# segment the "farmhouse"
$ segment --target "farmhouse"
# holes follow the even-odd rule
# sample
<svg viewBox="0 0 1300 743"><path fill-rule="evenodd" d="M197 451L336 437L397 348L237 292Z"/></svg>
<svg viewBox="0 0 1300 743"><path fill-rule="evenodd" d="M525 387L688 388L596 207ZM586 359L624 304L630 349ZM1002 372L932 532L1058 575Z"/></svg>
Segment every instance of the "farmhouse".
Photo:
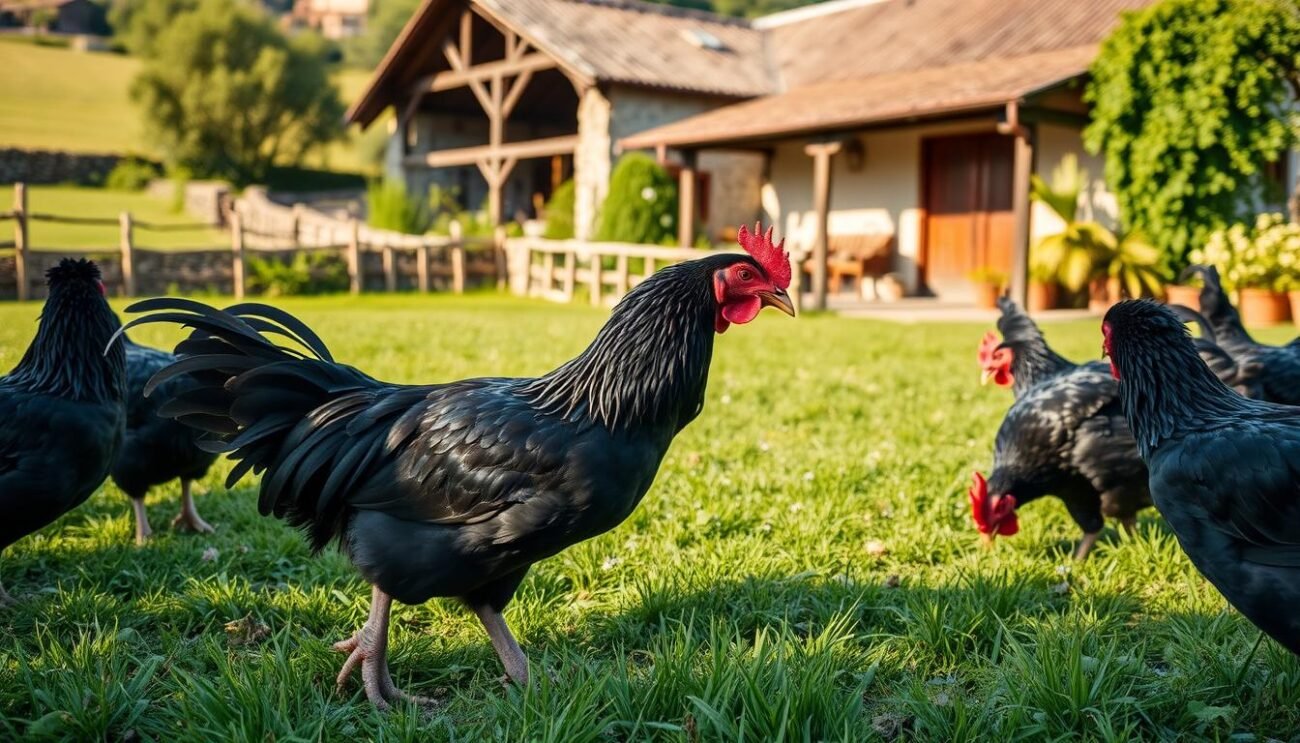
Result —
<svg viewBox="0 0 1300 743"><path fill-rule="evenodd" d="M1101 181L1102 163L1084 154L1080 134L1088 116L1081 85L1102 41L1124 10L1145 6L1147 0L841 0L747 21L627 0L424 0L349 113L350 121L369 126L387 109L394 111L387 167L414 188L456 187L470 205L485 199L495 219L531 214L555 185L572 174L577 184L576 221L581 238L591 226L617 156L631 149L653 150L681 178L682 243L761 217L814 257L807 269L824 295L828 252L834 265L852 264L869 278L894 273L909 291L960 300L969 295L968 274L981 270L1007 273L1017 291L1024 287L1027 247L1035 236L1059 229L1054 216L1028 201L1030 174L1048 175L1065 153L1077 153L1094 179L1086 207L1104 222L1114 220L1114 203Z"/></svg>
<svg viewBox="0 0 1300 743"><path fill-rule="evenodd" d="M90 0L4 0L0 5L0 28L23 27L64 34L107 35L107 30L104 7Z"/></svg>

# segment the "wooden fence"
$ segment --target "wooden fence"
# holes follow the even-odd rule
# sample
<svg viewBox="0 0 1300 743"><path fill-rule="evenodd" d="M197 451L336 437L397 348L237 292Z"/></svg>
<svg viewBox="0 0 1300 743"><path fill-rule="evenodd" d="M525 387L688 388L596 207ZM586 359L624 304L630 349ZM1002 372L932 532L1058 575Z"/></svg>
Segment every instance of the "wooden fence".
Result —
<svg viewBox="0 0 1300 743"><path fill-rule="evenodd" d="M472 281L505 283L504 231L485 238L462 237L455 222L448 237L410 235L371 228L354 219L337 219L300 206L288 207L268 201L262 192L250 189L249 197L237 200L229 214L230 249L162 250L142 247L137 240L137 231L175 231L213 228L203 223L157 224L136 220L126 211L116 219L63 216L30 211L25 184L15 184L13 211L0 213L0 221L14 221L13 241L0 241L0 254L12 252L17 299L33 299L33 279L39 280L41 265L69 255L90 256L104 264L106 284L114 284L121 296L138 296L143 278L148 278L152 293L161 293L184 279L192 288L229 290L236 298L244 298L248 284L248 260L254 256L286 258L301 251L340 254L346 261L351 293L376 288L367 277L382 276L382 290L391 292L406 288L426 292L440 287L460 294ZM32 250L29 226L35 221L116 228L117 250ZM153 267L143 275L137 269L143 260ZM168 266L182 263L171 276Z"/></svg>
<svg viewBox="0 0 1300 743"><path fill-rule="evenodd" d="M511 291L517 295L539 297L558 302L572 302L579 288L584 288L592 305L612 304L664 265L709 256L713 251L637 244L585 242L574 240L548 240L539 238L523 237L506 239L505 249L509 262L509 282Z"/></svg>

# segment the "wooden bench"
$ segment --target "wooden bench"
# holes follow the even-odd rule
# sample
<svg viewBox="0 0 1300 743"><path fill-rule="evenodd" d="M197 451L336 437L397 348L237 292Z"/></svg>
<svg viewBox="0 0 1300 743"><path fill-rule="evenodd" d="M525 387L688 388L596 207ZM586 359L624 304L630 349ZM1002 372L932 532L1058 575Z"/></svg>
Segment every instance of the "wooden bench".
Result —
<svg viewBox="0 0 1300 743"><path fill-rule="evenodd" d="M854 235L831 235L828 239L827 272L828 280L828 291L833 294L840 292L844 278L852 277L860 288L865 278L877 279L892 271L894 236L890 234L858 234ZM804 261L803 270L811 276L813 272L813 258Z"/></svg>

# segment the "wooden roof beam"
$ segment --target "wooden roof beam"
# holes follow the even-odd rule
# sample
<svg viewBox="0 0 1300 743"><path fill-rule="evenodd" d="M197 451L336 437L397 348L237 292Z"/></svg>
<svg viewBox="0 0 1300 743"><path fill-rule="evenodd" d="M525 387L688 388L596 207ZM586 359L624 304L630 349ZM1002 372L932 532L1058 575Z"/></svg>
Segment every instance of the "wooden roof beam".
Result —
<svg viewBox="0 0 1300 743"><path fill-rule="evenodd" d="M507 76L529 74L557 67L556 62L546 55L534 52L523 56L516 60L505 59L442 72L428 78L421 78L416 84L412 92L438 92L472 85L472 83L487 81L498 75Z"/></svg>
<svg viewBox="0 0 1300 743"><path fill-rule="evenodd" d="M497 146L487 145L440 150L418 155L409 156L403 160L405 166L434 168L476 165L482 160L491 161L496 159L507 160L520 160L547 157L555 155L572 154L577 148L579 139L577 134L514 142L503 143Z"/></svg>

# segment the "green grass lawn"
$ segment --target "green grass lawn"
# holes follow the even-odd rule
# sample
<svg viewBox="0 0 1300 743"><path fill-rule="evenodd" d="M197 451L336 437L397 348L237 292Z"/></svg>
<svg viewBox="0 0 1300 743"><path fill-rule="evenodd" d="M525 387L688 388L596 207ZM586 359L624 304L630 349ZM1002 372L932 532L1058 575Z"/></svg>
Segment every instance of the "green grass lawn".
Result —
<svg viewBox="0 0 1300 743"><path fill-rule="evenodd" d="M104 218L116 220L121 212L128 210L137 221L159 224L195 224L195 218L183 212L174 212L172 200L153 197L144 192L112 191L107 189L70 186L37 186L28 188L28 208L31 212L85 218ZM81 225L34 221L29 226L29 238L34 249L118 250L120 229L117 225ZM137 247L163 249L228 247L231 239L224 231L208 228L189 230L159 231L136 227L133 238ZM0 210L8 211L13 205L13 187L4 184L0 189ZM0 222L0 240L11 240L14 222Z"/></svg>
<svg viewBox="0 0 1300 743"><path fill-rule="evenodd" d="M102 153L139 154L156 158L160 155L145 136L142 112L130 101L129 88L141 62L128 56L103 52L80 52L67 48L49 47L0 39L0 70L5 71L0 90L0 146ZM367 167L358 148L363 135L352 128L344 140L309 156L304 166L351 172L362 171ZM345 105L358 96L368 78L368 72L343 68L334 75Z"/></svg>
<svg viewBox="0 0 1300 743"><path fill-rule="evenodd" d="M536 669L530 689L502 688L498 662L476 620L445 601L395 609L391 667L399 687L442 700L438 708L374 712L355 681L337 693L333 681L343 659L329 647L352 633L367 616L369 589L336 552L312 558L296 530L256 513L256 490L250 481L226 492L223 461L201 485L200 510L219 529L214 536L178 536L165 528L179 501L173 486L148 501L158 534L149 547L135 548L128 500L110 485L56 524L14 546L0 564L4 582L26 604L0 613L0 736L11 739L276 740L863 740L904 736L927 740L1266 738L1293 739L1300 726L1300 663L1268 639L1242 670L1258 634L1199 577L1155 512L1145 513L1135 539L1109 530L1087 564L1071 565L1067 555L1079 533L1057 500L1047 499L1022 509L1022 533L981 550L964 495L972 471L990 464L992 437L1011 394L979 386L974 356L983 325L898 325L816 316L795 320L767 312L751 325L733 328L718 340L704 412L675 442L648 497L624 525L536 566L506 614ZM440 381L475 375L534 375L551 369L583 348L604 320L603 311L505 299L389 296L278 301L318 330L338 358L392 382ZM33 333L38 305L0 305L0 370L13 366ZM1100 344L1096 321L1047 326L1048 339L1068 357L1095 358ZM133 334L154 345L176 340L170 328ZM1263 336L1276 342L1294 333L1282 328Z"/></svg>

